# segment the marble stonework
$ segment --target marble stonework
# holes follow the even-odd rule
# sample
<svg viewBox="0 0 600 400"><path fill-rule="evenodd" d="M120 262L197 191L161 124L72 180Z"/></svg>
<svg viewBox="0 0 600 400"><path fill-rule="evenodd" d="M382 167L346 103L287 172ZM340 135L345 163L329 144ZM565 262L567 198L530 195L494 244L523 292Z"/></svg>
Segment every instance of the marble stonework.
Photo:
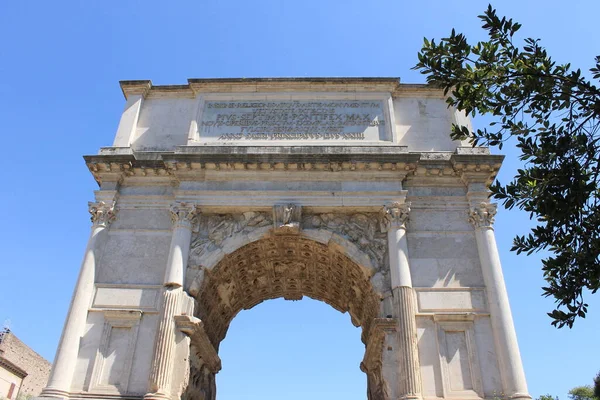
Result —
<svg viewBox="0 0 600 400"><path fill-rule="evenodd" d="M504 158L449 138L451 123L470 125L469 118L445 105L443 92L425 85L406 85L389 78L300 78L296 79L190 79L186 85L155 86L149 81L121 81L126 103L112 146L84 159L99 187L90 206L92 224L90 237L50 379L41 397L85 399L160 399L215 400L221 367L218 349L235 314L268 299L283 297L293 301L308 295L350 315L352 323L361 328L365 354L360 366L367 375L369 400L428 399L484 399L503 394L509 398L529 399L492 225L497 208L488 201L488 188Z"/></svg>

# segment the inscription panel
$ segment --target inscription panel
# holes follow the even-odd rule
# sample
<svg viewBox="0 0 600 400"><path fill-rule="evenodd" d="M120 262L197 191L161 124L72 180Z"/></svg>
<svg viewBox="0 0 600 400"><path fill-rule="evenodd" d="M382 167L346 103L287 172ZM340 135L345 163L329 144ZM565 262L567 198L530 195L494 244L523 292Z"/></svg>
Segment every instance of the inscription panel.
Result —
<svg viewBox="0 0 600 400"><path fill-rule="evenodd" d="M199 141L222 143L237 141L247 142L266 141L290 141L349 142L390 141L391 137L383 100L313 100L267 101L245 100L241 101L205 101L199 127Z"/></svg>

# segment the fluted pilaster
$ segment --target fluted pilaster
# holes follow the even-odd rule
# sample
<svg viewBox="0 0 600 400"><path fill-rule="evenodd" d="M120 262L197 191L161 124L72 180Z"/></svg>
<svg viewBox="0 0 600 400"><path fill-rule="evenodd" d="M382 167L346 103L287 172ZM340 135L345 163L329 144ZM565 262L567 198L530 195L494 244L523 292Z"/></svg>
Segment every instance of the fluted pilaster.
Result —
<svg viewBox="0 0 600 400"><path fill-rule="evenodd" d="M398 375L400 399L421 399L421 380L418 356L416 321L416 313L415 296L412 284L408 253L408 245L406 235L411 203L396 202L385 206L382 210L382 229L387 231L391 281L391 287L394 299L395 311L398 317L398 352L399 368Z"/></svg>
<svg viewBox="0 0 600 400"><path fill-rule="evenodd" d="M397 304L399 328L398 333L399 338L400 388L401 398L406 399L415 399L420 398L421 388L421 382L419 368L415 314L416 308L416 302L413 288L401 286L394 289L393 292L394 298Z"/></svg>
<svg viewBox="0 0 600 400"><path fill-rule="evenodd" d="M173 361L176 344L176 327L175 316L179 314L184 281L184 275L187 264L191 239L191 231L197 220L197 210L194 204L175 202L170 206L171 219L173 223L173 230L168 260L165 273L162 304L161 305L159 326L156 337L156 341L150 381L150 392L144 396L146 400L157 399L167 399L171 398L173 372Z"/></svg>
<svg viewBox="0 0 600 400"><path fill-rule="evenodd" d="M151 392L144 397L147 399L166 399L170 398L171 385L173 368L173 359L175 347L176 331L175 316L179 312L182 289L178 288L167 287L164 289L161 310L161 316L157 333L158 339L155 347L154 356L154 362L151 373L150 380L151 386L150 388Z"/></svg>

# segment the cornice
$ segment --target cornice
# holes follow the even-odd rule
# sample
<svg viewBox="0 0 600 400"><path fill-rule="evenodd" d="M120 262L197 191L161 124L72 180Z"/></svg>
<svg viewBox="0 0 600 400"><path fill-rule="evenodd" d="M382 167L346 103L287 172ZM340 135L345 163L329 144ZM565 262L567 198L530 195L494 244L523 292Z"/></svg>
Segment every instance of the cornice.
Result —
<svg viewBox="0 0 600 400"><path fill-rule="evenodd" d="M128 81L119 81L124 96L127 100L131 95L140 95L144 97L146 96L148 92L152 87L152 82L149 80L132 80Z"/></svg>
<svg viewBox="0 0 600 400"><path fill-rule="evenodd" d="M444 98L443 91L436 87L426 84L401 84L399 78L393 77L317 77L313 78L226 78L188 79L187 84L173 85L153 85L150 80L128 80L120 81L120 85L126 99L131 95L141 95L148 98L170 98L174 97L193 98L202 93L257 93L298 92L381 92L391 93L393 97L415 97Z"/></svg>
<svg viewBox="0 0 600 400"><path fill-rule="evenodd" d="M0 357L0 366L3 367L8 370L22 379L26 377L28 375L26 371L22 369L10 361L3 357Z"/></svg>
<svg viewBox="0 0 600 400"><path fill-rule="evenodd" d="M489 186L493 181L497 175L504 159L504 155L476 154L454 154L451 160L452 165L457 174L467 187L470 183L480 183Z"/></svg>
<svg viewBox="0 0 600 400"><path fill-rule="evenodd" d="M147 177L162 178L172 182L197 179L209 170L213 173L230 172L274 172L333 173L394 173L398 180L408 176L412 180L428 181L433 180L440 182L440 178L452 181L462 180L465 185L475 182L489 185L495 177L504 157L486 154L459 154L447 152L408 152L405 146L362 146L352 147L330 146L275 146L271 147L233 146L220 147L212 146L180 146L175 152L122 154L118 152L84 156L87 166L99 184L104 181L120 181L132 177L143 179Z"/></svg>

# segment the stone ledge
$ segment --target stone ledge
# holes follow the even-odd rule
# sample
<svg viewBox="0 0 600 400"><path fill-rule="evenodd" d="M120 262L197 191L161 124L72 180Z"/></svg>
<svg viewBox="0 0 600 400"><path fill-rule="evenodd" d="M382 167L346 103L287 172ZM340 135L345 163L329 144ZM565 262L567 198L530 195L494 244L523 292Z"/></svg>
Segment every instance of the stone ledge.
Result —
<svg viewBox="0 0 600 400"><path fill-rule="evenodd" d="M220 78L188 79L188 84L172 85L153 85L151 80L128 80L120 81L120 85L126 99L131 95L139 95L155 98L178 97L193 98L202 93L230 93L305 92L385 92L390 93L395 97L412 97L416 96L444 98L442 89L426 84L401 84L399 78L391 77L314 77L310 78L298 77L289 77L287 78Z"/></svg>

